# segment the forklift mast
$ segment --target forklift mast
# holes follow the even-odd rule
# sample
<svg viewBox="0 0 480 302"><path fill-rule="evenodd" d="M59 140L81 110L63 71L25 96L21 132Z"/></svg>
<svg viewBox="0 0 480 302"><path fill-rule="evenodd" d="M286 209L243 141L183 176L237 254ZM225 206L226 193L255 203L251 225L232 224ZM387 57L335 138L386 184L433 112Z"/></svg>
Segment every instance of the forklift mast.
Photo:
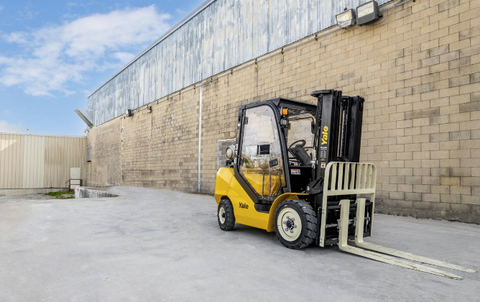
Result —
<svg viewBox="0 0 480 302"><path fill-rule="evenodd" d="M316 178L320 180L324 178L326 165L332 161L358 162L360 157L362 122L364 98L357 96L353 97L343 96L341 91L333 90L320 90L312 92L312 96L317 98L315 137L316 155L318 163L316 166Z"/></svg>
<svg viewBox="0 0 480 302"><path fill-rule="evenodd" d="M329 162L335 161L352 162L358 162L360 157L362 123L364 99L359 96L352 97L348 96L342 96L342 92L337 90L320 90L310 93L313 97L317 98L317 108L315 116L314 142L315 150L315 174L314 178L309 186L309 194L316 195L313 206L316 211L319 206L325 175L325 170Z"/></svg>

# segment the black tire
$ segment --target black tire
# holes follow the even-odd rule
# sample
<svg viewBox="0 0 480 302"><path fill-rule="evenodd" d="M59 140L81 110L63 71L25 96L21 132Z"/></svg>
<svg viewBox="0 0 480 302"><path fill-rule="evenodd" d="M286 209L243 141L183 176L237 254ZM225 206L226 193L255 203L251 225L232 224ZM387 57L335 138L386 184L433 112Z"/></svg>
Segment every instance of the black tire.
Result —
<svg viewBox="0 0 480 302"><path fill-rule="evenodd" d="M317 235L317 219L315 213L309 204L300 200L287 200L280 204L280 205L276 210L274 223L276 235L279 241L288 248L295 249L301 249L310 245L314 242Z"/></svg>
<svg viewBox="0 0 480 302"><path fill-rule="evenodd" d="M220 229L224 230L225 231L229 231L233 229L235 224L235 219L234 214L233 207L231 203L228 199L222 199L219 204L218 206L217 213L217 218Z"/></svg>

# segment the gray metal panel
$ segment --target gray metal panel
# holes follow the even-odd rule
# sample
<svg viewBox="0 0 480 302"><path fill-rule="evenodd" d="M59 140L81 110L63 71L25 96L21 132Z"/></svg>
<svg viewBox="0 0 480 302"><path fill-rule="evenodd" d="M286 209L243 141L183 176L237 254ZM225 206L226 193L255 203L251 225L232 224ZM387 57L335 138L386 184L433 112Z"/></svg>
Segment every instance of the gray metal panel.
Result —
<svg viewBox="0 0 480 302"><path fill-rule="evenodd" d="M267 0L218 0L213 2L159 41L88 97L88 109L95 109L95 125L99 125L124 113L126 109L134 109L223 71L267 53L319 31L327 28L335 24L335 15L346 7L355 8L367 0L287 0L283 1ZM384 4L390 0L379 0L378 4Z"/></svg>

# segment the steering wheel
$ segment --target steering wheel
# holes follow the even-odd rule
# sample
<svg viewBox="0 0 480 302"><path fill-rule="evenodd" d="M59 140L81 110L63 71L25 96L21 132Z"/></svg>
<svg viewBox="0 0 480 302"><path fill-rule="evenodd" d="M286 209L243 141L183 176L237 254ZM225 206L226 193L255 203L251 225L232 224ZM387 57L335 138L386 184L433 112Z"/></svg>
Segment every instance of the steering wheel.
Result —
<svg viewBox="0 0 480 302"><path fill-rule="evenodd" d="M289 153L293 155L293 158L289 158L295 160L298 165L301 165L301 159L297 153L292 147L298 145L296 144L300 143L299 146L303 148L306 144L306 142L304 139L300 139L300 140L295 141L289 146L288 151Z"/></svg>
<svg viewBox="0 0 480 302"><path fill-rule="evenodd" d="M289 146L289 150L290 149L295 145L300 142L301 142L301 143L300 147L304 147L306 144L306 140L302 139L295 141Z"/></svg>

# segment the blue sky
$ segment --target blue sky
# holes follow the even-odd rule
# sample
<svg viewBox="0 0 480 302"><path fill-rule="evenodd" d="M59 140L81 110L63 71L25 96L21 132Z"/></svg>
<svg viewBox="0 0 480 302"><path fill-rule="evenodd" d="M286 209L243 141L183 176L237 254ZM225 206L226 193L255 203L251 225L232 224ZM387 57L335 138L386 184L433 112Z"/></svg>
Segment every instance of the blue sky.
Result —
<svg viewBox="0 0 480 302"><path fill-rule="evenodd" d="M164 0L150 1L102 0L66 1L48 0L36 1L10 0L0 2L0 132L28 133L44 134L67 135L83 135L86 126L73 110L77 108L86 108L87 96L102 84L116 72L171 27L205 1L203 0Z"/></svg>

